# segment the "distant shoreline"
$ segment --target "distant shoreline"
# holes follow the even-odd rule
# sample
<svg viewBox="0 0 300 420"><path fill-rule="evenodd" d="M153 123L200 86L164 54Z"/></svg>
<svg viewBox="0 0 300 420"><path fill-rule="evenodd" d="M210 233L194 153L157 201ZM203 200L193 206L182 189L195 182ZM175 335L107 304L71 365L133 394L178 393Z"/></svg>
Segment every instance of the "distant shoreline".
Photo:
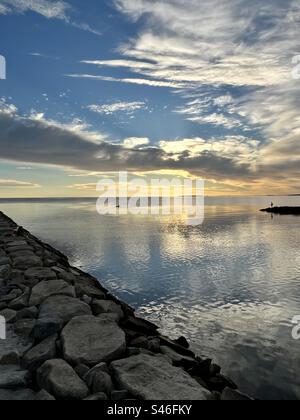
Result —
<svg viewBox="0 0 300 420"><path fill-rule="evenodd" d="M99 196L90 197L92 196L73 196L75 197L69 196L71 197L0 197L0 202L4 203L5 202L21 202L26 201L30 202L35 201L56 201L89 200L96 200ZM212 196L205 196L205 199L237 199L250 198L248 199L255 198L262 198L267 197L265 198L278 197L300 197L300 194L293 194L291 195L228 195L220 196L222 195Z"/></svg>

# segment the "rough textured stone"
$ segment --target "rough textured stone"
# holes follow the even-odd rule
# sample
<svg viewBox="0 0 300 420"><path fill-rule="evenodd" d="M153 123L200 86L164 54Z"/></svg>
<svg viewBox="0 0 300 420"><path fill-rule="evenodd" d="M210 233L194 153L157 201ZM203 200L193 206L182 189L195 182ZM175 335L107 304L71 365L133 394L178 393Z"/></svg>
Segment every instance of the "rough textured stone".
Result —
<svg viewBox="0 0 300 420"><path fill-rule="evenodd" d="M45 318L41 319L38 319L36 322L33 334L34 338L39 341L43 340L55 334L60 332L62 326L61 321L57 318L52 319L50 318Z"/></svg>
<svg viewBox="0 0 300 420"><path fill-rule="evenodd" d="M38 309L34 306L32 307L23 309L18 312L17 313L17 318L18 320L25 319L33 319L37 318L38 314Z"/></svg>
<svg viewBox="0 0 300 420"><path fill-rule="evenodd" d="M120 388L126 389L134 396L146 400L206 400L210 398L210 393L204 389L182 369L174 367L166 361L165 357L140 354L142 355L135 356L125 359L113 362L111 366L115 378Z"/></svg>
<svg viewBox="0 0 300 420"><path fill-rule="evenodd" d="M10 276L11 274L11 266L9 265L0 265L0 278L5 279L3 280L7 280Z"/></svg>
<svg viewBox="0 0 300 420"><path fill-rule="evenodd" d="M61 321L62 327L73 318L76 316L91 315L91 307L78 299L66 296L54 296L45 300L41 305L39 315L39 320L44 319L57 319Z"/></svg>
<svg viewBox="0 0 300 420"><path fill-rule="evenodd" d="M56 340L59 338L56 334L46 339L36 346L27 352L24 357L22 365L27 369L31 371L36 370L45 362L56 357Z"/></svg>
<svg viewBox="0 0 300 420"><path fill-rule="evenodd" d="M184 356L179 354L173 350L166 346L161 346L160 349L162 353L163 354L169 357L172 361L172 362L179 363L183 361L189 362L192 364L196 364L196 363L195 359L188 356Z"/></svg>
<svg viewBox="0 0 300 420"><path fill-rule="evenodd" d="M107 364L104 362L102 362L100 363L92 368L93 369L88 369L87 375L85 376L84 380L87 381L88 381L88 377L90 376L97 371L99 371L109 373L109 369Z"/></svg>
<svg viewBox="0 0 300 420"><path fill-rule="evenodd" d="M11 261L10 258L9 258L6 256L0 256L0 266L7 265L5 266L10 265Z"/></svg>
<svg viewBox="0 0 300 420"><path fill-rule="evenodd" d="M87 398L89 391L85 383L80 379L71 366L61 359L55 359L45 362L37 372L37 381L41 389L44 389L52 395L59 399L69 400L82 399Z"/></svg>
<svg viewBox="0 0 300 420"><path fill-rule="evenodd" d="M15 323L13 327L16 334L20 335L18 336L31 337L32 334L36 323L36 321L31 319L23 319L25 320L20 320Z"/></svg>
<svg viewBox="0 0 300 420"><path fill-rule="evenodd" d="M32 251L28 250L20 250L13 252L9 254L10 257L13 261L18 258L35 258L36 256Z"/></svg>
<svg viewBox="0 0 300 420"><path fill-rule="evenodd" d="M180 345L166 337L162 336L160 336L160 340L162 345L166 346L172 349L176 352L183 355L191 357L195 357L195 354L190 350Z"/></svg>
<svg viewBox="0 0 300 420"><path fill-rule="evenodd" d="M213 377L209 378L209 380L207 382L210 388L211 389L218 392L222 392L225 388L230 388L234 390L237 390L238 387L237 386L232 380L223 375L219 374L218 374Z"/></svg>
<svg viewBox="0 0 300 420"><path fill-rule="evenodd" d="M143 336L140 336L134 339L130 342L130 347L137 348L142 348L148 350L149 348L149 343L147 338Z"/></svg>
<svg viewBox="0 0 300 420"><path fill-rule="evenodd" d="M103 361L110 361L123 355L126 348L125 335L123 331L112 321L91 316L75 317L64 329L62 333L62 339L64 356L66 360L76 365L83 363L89 366L93 366Z"/></svg>
<svg viewBox="0 0 300 420"><path fill-rule="evenodd" d="M129 392L126 390L118 390L120 391L114 390L116 391L112 391L111 396L111 400L118 401L120 401L128 399L130 396Z"/></svg>
<svg viewBox="0 0 300 420"><path fill-rule="evenodd" d="M13 326L8 326L7 330L6 339L1 341L0 350L0 361L6 358L13 352L18 352L21 358L25 352L26 352L32 347L33 343L32 339L31 339L27 337L20 336L16 334L13 328Z"/></svg>
<svg viewBox="0 0 300 420"><path fill-rule="evenodd" d="M17 316L17 312L13 310L9 309L5 309L1 311L0 312L0 316L1 316L5 318L6 323L11 323L15 321Z"/></svg>
<svg viewBox="0 0 300 420"><path fill-rule="evenodd" d="M77 374L80 378L84 380L86 376L89 372L90 371L89 367L83 364L79 364L81 365L77 365L74 369Z"/></svg>
<svg viewBox="0 0 300 420"><path fill-rule="evenodd" d="M48 268L30 268L25 271L25 278L28 279L48 280L54 280L57 278L56 273L52 270Z"/></svg>
<svg viewBox="0 0 300 420"><path fill-rule="evenodd" d="M35 256L29 257L22 257L22 256L14 259L13 264L14 268L25 270L32 267L41 267L42 265L42 261L39 257Z"/></svg>
<svg viewBox="0 0 300 420"><path fill-rule="evenodd" d="M8 353L1 357L0 364L5 365L19 365L20 363L20 355L17 351L13 351L9 353Z"/></svg>
<svg viewBox="0 0 300 420"><path fill-rule="evenodd" d="M28 305L30 293L30 289L26 287L23 294L9 303L9 307L12 309L17 310L21 310L27 307Z"/></svg>
<svg viewBox="0 0 300 420"><path fill-rule="evenodd" d="M174 342L182 347L183 347L187 349L191 348L189 343L185 337L182 336L178 338L179 339L174 340Z"/></svg>
<svg viewBox="0 0 300 420"><path fill-rule="evenodd" d="M11 254L12 253L23 252L33 252L33 248L27 244L21 245L11 245L11 244L6 248L7 252Z"/></svg>
<svg viewBox="0 0 300 420"><path fill-rule="evenodd" d="M149 346L149 350L155 353L160 353L160 339L156 337L155 338L149 339L148 338Z"/></svg>
<svg viewBox="0 0 300 420"><path fill-rule="evenodd" d="M2 389L0 389L0 401L33 401L35 400L35 396L34 392L30 389L7 390Z"/></svg>
<svg viewBox="0 0 300 420"><path fill-rule="evenodd" d="M43 281L36 285L32 290L29 302L29 306L36 306L41 304L45 300L49 297L55 295L64 295L68 296L75 297L74 288L68 285L65 281L61 280L54 280L50 281Z"/></svg>
<svg viewBox="0 0 300 420"><path fill-rule="evenodd" d="M91 304L93 300L92 298L86 295L82 296L81 300L85 303L89 305L91 305Z"/></svg>
<svg viewBox="0 0 300 420"><path fill-rule="evenodd" d="M18 387L25 386L27 383L28 375L28 371L23 370L19 367L15 365L0 365L0 389L13 389Z"/></svg>
<svg viewBox="0 0 300 420"><path fill-rule="evenodd" d="M76 277L74 282L76 290L76 295L81 298L82 296L86 295L92 298L101 299L105 299L106 297L104 292L100 290L99 285L91 279L90 278L80 277Z"/></svg>
<svg viewBox="0 0 300 420"><path fill-rule="evenodd" d="M157 334L158 327L154 324L150 322L136 317L130 316L129 316L124 323L124 327L128 329L142 333L148 335L155 336L155 334Z"/></svg>
<svg viewBox="0 0 300 420"><path fill-rule="evenodd" d="M44 390L42 390L35 395L35 400L38 401L55 401L55 398L46 391Z"/></svg>
<svg viewBox="0 0 300 420"><path fill-rule="evenodd" d="M106 313L110 313L117 314L120 320L121 319L125 316L120 306L118 305L114 302L110 300L94 300L92 306L93 313L97 316L98 315Z"/></svg>
<svg viewBox="0 0 300 420"><path fill-rule="evenodd" d="M12 289L11 292L4 296L0 298L0 302L3 303L1 302L7 303L13 301L15 299L16 299L22 295L22 291L19 289Z"/></svg>
<svg viewBox="0 0 300 420"><path fill-rule="evenodd" d="M114 389L114 386L110 375L107 373L103 371L99 370L95 370L95 371L87 376L87 383L90 389L91 389L93 393L103 392L109 396Z"/></svg>
<svg viewBox="0 0 300 420"><path fill-rule="evenodd" d="M119 314L115 313L106 313L98 315L98 318L116 323L117 324L119 324L120 320L120 318Z"/></svg>
<svg viewBox="0 0 300 420"><path fill-rule="evenodd" d="M101 392L96 394L95 394L88 397L83 400L87 401L104 401L108 400L108 398L106 394Z"/></svg>

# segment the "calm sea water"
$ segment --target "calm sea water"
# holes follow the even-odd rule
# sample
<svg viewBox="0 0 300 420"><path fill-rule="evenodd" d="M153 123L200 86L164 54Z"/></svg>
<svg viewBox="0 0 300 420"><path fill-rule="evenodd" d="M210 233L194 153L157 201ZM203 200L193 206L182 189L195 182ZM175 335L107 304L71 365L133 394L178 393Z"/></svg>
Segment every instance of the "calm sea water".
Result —
<svg viewBox="0 0 300 420"><path fill-rule="evenodd" d="M258 398L267 399L300 399L300 342L292 339L292 318L300 313L300 217L286 216L271 216L257 211L273 202L279 205L300 205L300 197L227 198L207 199L205 221L203 225L196 227L187 226L185 217L100 216L96 213L94 200L85 199L73 200L0 201L0 209L43 240L53 245L68 255L72 263L100 278L103 284L120 297L137 308L140 314L157 323L166 334L173 337L184 335L190 340L196 352L213 358L239 385L242 390Z"/></svg>

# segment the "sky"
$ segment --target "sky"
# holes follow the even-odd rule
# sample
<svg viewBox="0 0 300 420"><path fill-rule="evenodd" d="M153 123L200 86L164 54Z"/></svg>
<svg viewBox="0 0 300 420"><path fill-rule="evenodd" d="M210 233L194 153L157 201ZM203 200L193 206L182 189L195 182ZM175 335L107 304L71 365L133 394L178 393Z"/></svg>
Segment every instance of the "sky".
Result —
<svg viewBox="0 0 300 420"><path fill-rule="evenodd" d="M182 176L205 179L208 195L300 194L300 47L299 42L300 0L239 0L88 0L51 1L47 0L0 0L0 67L6 61L6 80L0 70L0 197L47 197L96 196L95 184L104 177L116 177L117 171L127 171L141 178Z"/></svg>

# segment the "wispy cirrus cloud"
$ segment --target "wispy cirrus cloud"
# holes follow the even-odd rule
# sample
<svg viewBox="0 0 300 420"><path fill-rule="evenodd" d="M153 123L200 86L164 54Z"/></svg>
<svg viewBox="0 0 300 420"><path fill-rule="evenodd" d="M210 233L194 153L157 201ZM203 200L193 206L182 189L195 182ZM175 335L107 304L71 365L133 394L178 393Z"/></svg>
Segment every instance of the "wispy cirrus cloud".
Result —
<svg viewBox="0 0 300 420"><path fill-rule="evenodd" d="M15 180L4 179L0 179L0 188L37 188L41 187L40 185L35 183L23 181Z"/></svg>
<svg viewBox="0 0 300 420"><path fill-rule="evenodd" d="M104 104L100 105L94 104L87 106L87 107L90 111L104 115L113 115L113 114L122 112L127 114L131 114L135 112L146 108L147 107L145 102L119 102L115 103L109 104Z"/></svg>
<svg viewBox="0 0 300 420"><path fill-rule="evenodd" d="M238 128L243 128L243 130L247 130L246 122L242 120L241 115L235 112L233 107L234 99L229 95L219 97L207 96L195 99L188 102L183 106L178 107L174 112L185 116L187 120L201 124L209 124L223 127L227 129ZM211 112L212 108L216 111Z"/></svg>
<svg viewBox="0 0 300 420"><path fill-rule="evenodd" d="M86 79L110 82L124 83L128 84L143 85L153 87L178 88L183 88L184 86L183 84L163 81L150 79L132 78L118 78L102 76L89 74L67 74L66 77L82 79Z"/></svg>
<svg viewBox="0 0 300 420"><path fill-rule="evenodd" d="M9 12L9 8L3 4L0 4L0 15L3 14L1 15L8 14Z"/></svg>
<svg viewBox="0 0 300 420"><path fill-rule="evenodd" d="M67 21L69 20L68 13L71 9L71 6L67 2L61 1L37 0L2 0L3 5L4 9L4 14L14 13L21 14L30 11L37 13L49 19L58 19L62 20Z"/></svg>
<svg viewBox="0 0 300 420"><path fill-rule="evenodd" d="M112 60L86 60L82 63L104 68L123 68L150 86L162 86L170 88L184 99L190 98L203 100L203 93L212 98L206 109L199 103L191 103L190 99L182 107L176 108L186 119L195 123L231 129L261 129L261 135L269 142L270 126L277 126L280 132L290 125L300 127L298 119L294 114L294 104L300 96L300 83L291 79L292 57L299 52L298 37L300 10L300 2L293 0L254 0L249 8L248 0L191 0L187 2L183 0L115 0L114 4L118 11L138 25L137 35L118 47L119 56ZM226 102L212 103L217 90L224 100L224 91L233 90L235 94L230 104ZM122 79L88 75L81 75L87 77L114 82L132 83L132 76ZM292 117L288 126L283 115ZM291 99L286 99L287 93Z"/></svg>
<svg viewBox="0 0 300 420"><path fill-rule="evenodd" d="M33 12L38 14L48 19L57 19L63 21L68 24L79 29L92 33L96 35L101 35L100 31L91 27L88 23L84 22L78 22L71 17L72 11L73 13L75 9L68 2L61 0L54 1L46 0L2 0L2 4L0 6L0 14L6 15L11 14L23 14L27 12Z"/></svg>

